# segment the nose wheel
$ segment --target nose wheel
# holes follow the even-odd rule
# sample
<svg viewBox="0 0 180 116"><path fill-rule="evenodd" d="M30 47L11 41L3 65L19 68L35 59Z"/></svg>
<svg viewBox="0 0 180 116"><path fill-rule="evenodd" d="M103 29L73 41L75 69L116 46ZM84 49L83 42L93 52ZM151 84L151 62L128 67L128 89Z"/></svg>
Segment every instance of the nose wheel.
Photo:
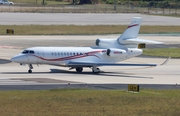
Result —
<svg viewBox="0 0 180 116"><path fill-rule="evenodd" d="M32 64L27 65L29 66L29 68L28 73L32 73L32 70L30 69L34 69L33 68Z"/></svg>
<svg viewBox="0 0 180 116"><path fill-rule="evenodd" d="M28 73L32 73L32 70L30 69L29 68Z"/></svg>

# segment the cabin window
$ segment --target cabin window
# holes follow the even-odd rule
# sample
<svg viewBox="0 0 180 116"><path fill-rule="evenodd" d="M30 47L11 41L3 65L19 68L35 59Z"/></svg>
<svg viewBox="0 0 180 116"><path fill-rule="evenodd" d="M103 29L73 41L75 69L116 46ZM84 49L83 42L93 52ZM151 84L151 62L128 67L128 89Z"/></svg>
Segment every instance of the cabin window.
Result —
<svg viewBox="0 0 180 116"><path fill-rule="evenodd" d="M69 56L69 53L67 53L67 56Z"/></svg>

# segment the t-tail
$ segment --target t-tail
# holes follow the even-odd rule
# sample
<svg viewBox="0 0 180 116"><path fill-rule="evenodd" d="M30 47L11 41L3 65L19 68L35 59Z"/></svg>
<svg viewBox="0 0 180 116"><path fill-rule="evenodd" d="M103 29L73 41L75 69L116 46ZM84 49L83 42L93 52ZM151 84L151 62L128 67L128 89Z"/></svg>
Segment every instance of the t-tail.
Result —
<svg viewBox="0 0 180 116"><path fill-rule="evenodd" d="M95 44L100 47L111 48L118 48L122 49L121 48L125 49L130 48L138 48L138 45L141 44L160 44L163 42L160 42L148 40L138 38L138 36L142 20L142 18L140 17L134 17L133 16L132 21L130 24L119 38L115 39L107 39L99 38L97 39Z"/></svg>
<svg viewBox="0 0 180 116"><path fill-rule="evenodd" d="M129 47L137 47L138 45L138 44L142 43L147 44L145 43L149 44L147 43L156 44L161 44L162 42L153 41L149 40L141 39L138 38L138 34L140 29L142 18L140 17L133 17L132 20L131 24L127 27L123 34L117 39L117 42L121 45L125 45Z"/></svg>

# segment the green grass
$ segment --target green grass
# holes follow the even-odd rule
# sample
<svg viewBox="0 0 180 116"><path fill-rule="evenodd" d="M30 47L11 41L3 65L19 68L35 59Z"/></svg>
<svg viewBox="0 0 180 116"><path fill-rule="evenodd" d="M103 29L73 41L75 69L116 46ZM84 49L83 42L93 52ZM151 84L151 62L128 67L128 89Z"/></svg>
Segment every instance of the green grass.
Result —
<svg viewBox="0 0 180 116"><path fill-rule="evenodd" d="M85 35L104 34L119 34L123 33L127 26L125 25L100 25L90 26L92 25L85 26L67 25L49 25L51 26L45 25L16 25L18 26L12 25L11 26L5 25L0 25L0 35L5 35L6 33L6 29L14 29L15 33L15 35ZM141 26L140 33L143 34L155 34L172 33L180 33L180 26Z"/></svg>
<svg viewBox="0 0 180 116"><path fill-rule="evenodd" d="M180 48L159 48L155 49L147 49L143 50L143 54L146 55L153 56L168 57L176 58L180 58Z"/></svg>
<svg viewBox="0 0 180 116"><path fill-rule="evenodd" d="M152 14L150 15L162 16L163 16L176 17L180 17L180 14Z"/></svg>
<svg viewBox="0 0 180 116"><path fill-rule="evenodd" d="M58 90L36 91L0 91L0 108L1 116L6 116L10 115L19 116L45 116L43 115L54 116L56 115L61 116L121 116L119 115L128 116L142 116L155 116L153 115L162 116L166 115L169 116L176 116L180 115L180 90L140 90L140 93L132 93L124 91L110 90L112 91L104 90L95 90L73 89L61 89L63 90Z"/></svg>
<svg viewBox="0 0 180 116"><path fill-rule="evenodd" d="M22 3L31 4L35 4L36 2L36 0L8 0L15 3ZM43 1L41 0L37 0L38 3L41 3Z"/></svg>

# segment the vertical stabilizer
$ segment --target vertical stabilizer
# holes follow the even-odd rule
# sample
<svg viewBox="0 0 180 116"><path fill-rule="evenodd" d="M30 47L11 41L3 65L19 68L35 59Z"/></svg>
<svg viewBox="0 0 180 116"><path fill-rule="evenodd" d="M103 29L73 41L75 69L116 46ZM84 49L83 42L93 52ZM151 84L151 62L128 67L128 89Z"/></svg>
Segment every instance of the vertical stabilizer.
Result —
<svg viewBox="0 0 180 116"><path fill-rule="evenodd" d="M132 20L131 24L129 25L122 35L118 38L118 42L121 43L121 41L134 38L137 38L139 32L142 19L141 17L133 17Z"/></svg>

